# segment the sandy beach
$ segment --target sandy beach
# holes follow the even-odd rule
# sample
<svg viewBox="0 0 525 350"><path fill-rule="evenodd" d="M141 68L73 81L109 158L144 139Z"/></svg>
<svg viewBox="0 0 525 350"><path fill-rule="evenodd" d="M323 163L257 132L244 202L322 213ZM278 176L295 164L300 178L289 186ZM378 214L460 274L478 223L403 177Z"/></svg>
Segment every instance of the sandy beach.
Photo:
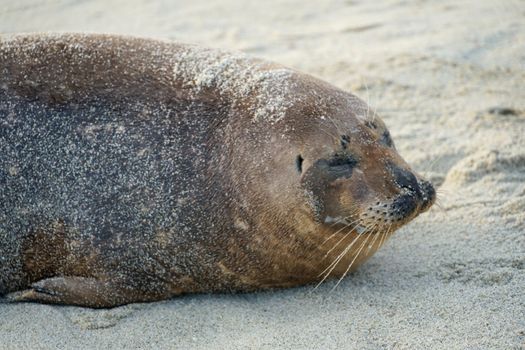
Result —
<svg viewBox="0 0 525 350"><path fill-rule="evenodd" d="M129 305L107 310L32 304L0 304L0 349L424 349L525 349L525 2L521 1L330 0L311 2L285 0L241 1L49 0L0 0L0 33L37 32L84 32L113 33L165 39L239 51L278 62L313 75L364 98L381 115L391 132L399 152L415 170L432 180L438 190L439 204L396 233L376 255L334 289L336 281L327 282L314 290L313 286L249 294L225 295L190 295L163 302Z"/></svg>

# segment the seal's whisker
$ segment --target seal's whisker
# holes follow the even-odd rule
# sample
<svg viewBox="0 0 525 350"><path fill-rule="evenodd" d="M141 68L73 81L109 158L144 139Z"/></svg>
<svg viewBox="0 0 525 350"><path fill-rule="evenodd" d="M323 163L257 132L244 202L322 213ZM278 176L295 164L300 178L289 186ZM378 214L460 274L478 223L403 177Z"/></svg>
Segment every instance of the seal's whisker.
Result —
<svg viewBox="0 0 525 350"><path fill-rule="evenodd" d="M319 247L320 248L338 233L346 229L357 222L361 219L357 219L353 221L345 225L345 226L333 233L320 244ZM336 224L340 223L350 218L350 216L348 216L338 220L337 222L329 226L332 227ZM354 227L347 232L348 233L343 234L343 236L340 240L340 241L336 243L336 246L353 230L356 228ZM328 252L322 257L321 261L325 259L328 256L329 252ZM353 210L352 214L359 212L357 208ZM309 260L310 262L315 257L311 256ZM336 247L334 245L334 247L332 249Z"/></svg>
<svg viewBox="0 0 525 350"><path fill-rule="evenodd" d="M442 212L446 214L447 214L447 213L442 204L439 200L440 199L436 199L435 203L434 201L435 206L431 207L431 210L435 210L438 209Z"/></svg>
<svg viewBox="0 0 525 350"><path fill-rule="evenodd" d="M449 204L455 204L451 202L457 202L459 198L456 194L443 193L442 191L438 190L436 194L435 204L436 202L446 208Z"/></svg>
<svg viewBox="0 0 525 350"><path fill-rule="evenodd" d="M385 231L384 231L382 236L381 238L380 247L382 247L386 242L389 237L390 231L390 227Z"/></svg>
<svg viewBox="0 0 525 350"><path fill-rule="evenodd" d="M372 249L377 239L380 235L377 231L374 235L375 237L373 241L372 240L371 245L368 246L368 251L370 251L371 247Z"/></svg>
<svg viewBox="0 0 525 350"><path fill-rule="evenodd" d="M319 274L319 276L323 275L329 268L330 270L327 274L323 279L323 282L333 270L339 262L360 237L364 236L369 230L372 227L376 225L374 224L371 225L366 227L363 233L357 235L351 243L336 257L328 267ZM345 236L345 237L354 230L352 228ZM332 249L335 248L334 246Z"/></svg>
<svg viewBox="0 0 525 350"><path fill-rule="evenodd" d="M341 282L346 276L354 264L354 263L361 254L363 250L363 248L367 246L368 242L372 236L376 236L370 232L370 233L359 247L358 251L357 252L352 260L341 277L339 279L335 285L334 285L330 291L334 291Z"/></svg>
<svg viewBox="0 0 525 350"><path fill-rule="evenodd" d="M377 107L374 103L373 111L372 120L373 123L375 121L375 117L377 113ZM370 102L368 103L369 105L370 107ZM368 108L370 108L369 106Z"/></svg>
<svg viewBox="0 0 525 350"><path fill-rule="evenodd" d="M320 282L314 287L314 290L318 288L328 277L335 268L344 255L349 251L353 244L359 237L359 235L348 247L344 249L342 253L322 272L317 276L320 276L324 274L324 275ZM329 269L329 271L325 274L323 273Z"/></svg>
<svg viewBox="0 0 525 350"><path fill-rule="evenodd" d="M392 224L390 224L387 230L382 232L381 235L381 237L378 248L379 250L382 246L385 238L385 236L387 236L392 226Z"/></svg>
<svg viewBox="0 0 525 350"><path fill-rule="evenodd" d="M387 231L386 230L385 241L384 240L383 244L386 244L387 239L390 239L394 233L395 230L392 229L392 227L389 227Z"/></svg>
<svg viewBox="0 0 525 350"><path fill-rule="evenodd" d="M343 234L343 237L335 243L333 247L328 250L325 254L322 259L323 260L328 257L329 254L345 239L353 230L354 229L350 229L347 233Z"/></svg>
<svg viewBox="0 0 525 350"><path fill-rule="evenodd" d="M332 123L336 129L336 131L342 135L342 134L346 134L345 133L343 129L340 125L337 125L335 121L329 116L326 117L332 122Z"/></svg>
<svg viewBox="0 0 525 350"><path fill-rule="evenodd" d="M362 219L358 219L354 221L345 226L329 236L320 246L320 247L322 246L337 234L343 230L347 228L355 223L359 222ZM355 229L354 227L352 230ZM327 253L328 254L331 250ZM341 238L344 239L344 238L345 237Z"/></svg>
<svg viewBox="0 0 525 350"><path fill-rule="evenodd" d="M443 199L449 200L453 200L458 198L458 194L456 193L452 193L445 189L439 188L441 189L436 190L436 200L445 200Z"/></svg>
<svg viewBox="0 0 525 350"><path fill-rule="evenodd" d="M343 122L334 120L334 118L330 117L329 118L335 126L340 135L340 137L342 136L347 135L348 131ZM342 141L340 140L342 139L338 138L338 141Z"/></svg>
<svg viewBox="0 0 525 350"><path fill-rule="evenodd" d="M369 119L370 119L370 104L371 106L370 99L370 94L368 85L365 80L364 84L366 89L367 95L367 105L366 118ZM378 108L374 107L372 116L371 121L374 122L375 120L376 113L377 109Z"/></svg>
<svg viewBox="0 0 525 350"><path fill-rule="evenodd" d="M321 275L325 274L323 278L316 287L317 288L320 284L326 280L326 279L337 265L339 262L355 243L361 236L362 235L357 235L351 243L333 260L331 264L321 272L318 276L323 276ZM353 231L351 230L345 235L349 235L348 234ZM326 274L324 273L328 270L329 270Z"/></svg>
<svg viewBox="0 0 525 350"><path fill-rule="evenodd" d="M357 253L347 268L343 274L339 279L335 285L331 290L332 291L336 289L337 287L347 274L351 268L353 264L359 256L368 241L371 237L373 235L368 235L368 237L364 240L359 249Z"/></svg>
<svg viewBox="0 0 525 350"><path fill-rule="evenodd" d="M337 242L337 244L332 247L325 255L322 260L324 260L327 256L328 258L329 253L339 245L353 230L354 229L350 229L342 238L341 240ZM338 260L339 260L342 255L345 255L342 253L340 253L325 270L318 275L321 275L329 268ZM344 252L344 249L343 250Z"/></svg>
<svg viewBox="0 0 525 350"><path fill-rule="evenodd" d="M377 113L377 106L374 106L373 109L373 117L372 122L376 121L375 120L375 117Z"/></svg>
<svg viewBox="0 0 525 350"><path fill-rule="evenodd" d="M435 202L433 203L439 203L439 205L440 205L444 204L442 202L444 198L441 193L437 193L436 196Z"/></svg>
<svg viewBox="0 0 525 350"><path fill-rule="evenodd" d="M348 231L333 247L325 254L325 258L346 238L348 234L349 234L357 228L357 227L361 225L358 223ZM359 220L356 221L360 221L360 218Z"/></svg>
<svg viewBox="0 0 525 350"><path fill-rule="evenodd" d="M367 95L367 104L366 119L369 119L369 114L370 106L369 101L370 103L370 98L369 89L367 84L365 80L364 84L366 89Z"/></svg>

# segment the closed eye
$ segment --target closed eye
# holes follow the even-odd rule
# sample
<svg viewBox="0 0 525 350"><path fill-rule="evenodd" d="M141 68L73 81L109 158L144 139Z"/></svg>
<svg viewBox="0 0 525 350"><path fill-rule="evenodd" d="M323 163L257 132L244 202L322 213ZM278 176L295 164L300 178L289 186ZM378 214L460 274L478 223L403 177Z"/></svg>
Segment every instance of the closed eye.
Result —
<svg viewBox="0 0 525 350"><path fill-rule="evenodd" d="M343 170L347 169L351 169L357 165L357 160L353 157L351 155L343 154L338 154L331 158L328 162L328 166L331 168Z"/></svg>
<svg viewBox="0 0 525 350"><path fill-rule="evenodd" d="M302 173L302 165L304 160L301 155L298 155L296 158L295 164L296 166L296 170L300 173Z"/></svg>

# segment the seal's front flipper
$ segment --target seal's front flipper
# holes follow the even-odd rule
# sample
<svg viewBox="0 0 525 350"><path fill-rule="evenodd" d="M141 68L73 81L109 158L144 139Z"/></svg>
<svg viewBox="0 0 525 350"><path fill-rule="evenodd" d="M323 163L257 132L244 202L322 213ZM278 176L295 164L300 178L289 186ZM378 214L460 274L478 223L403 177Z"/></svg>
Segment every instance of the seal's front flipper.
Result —
<svg viewBox="0 0 525 350"><path fill-rule="evenodd" d="M92 307L93 308L103 308L112 307L128 303L142 301L150 301L156 299L140 293L133 289L111 281L101 281L94 278L76 277L54 277L38 281L31 285L31 288L6 295L7 300L13 302L35 302L55 304L65 304Z"/></svg>

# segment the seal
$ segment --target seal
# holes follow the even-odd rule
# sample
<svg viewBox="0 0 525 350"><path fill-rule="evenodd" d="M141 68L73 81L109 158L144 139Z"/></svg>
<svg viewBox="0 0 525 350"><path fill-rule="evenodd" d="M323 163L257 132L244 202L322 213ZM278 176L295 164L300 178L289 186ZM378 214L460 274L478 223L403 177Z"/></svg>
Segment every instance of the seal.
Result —
<svg viewBox="0 0 525 350"><path fill-rule="evenodd" d="M431 206L436 196L432 185L414 172L399 155L382 120L359 98L313 77L282 66L240 54L163 41L104 35L63 34L59 35L25 35L2 37L0 44L0 296L9 301L29 301L99 307L165 299L185 293L243 292L318 283L328 278L342 278L372 255L394 231Z"/></svg>

